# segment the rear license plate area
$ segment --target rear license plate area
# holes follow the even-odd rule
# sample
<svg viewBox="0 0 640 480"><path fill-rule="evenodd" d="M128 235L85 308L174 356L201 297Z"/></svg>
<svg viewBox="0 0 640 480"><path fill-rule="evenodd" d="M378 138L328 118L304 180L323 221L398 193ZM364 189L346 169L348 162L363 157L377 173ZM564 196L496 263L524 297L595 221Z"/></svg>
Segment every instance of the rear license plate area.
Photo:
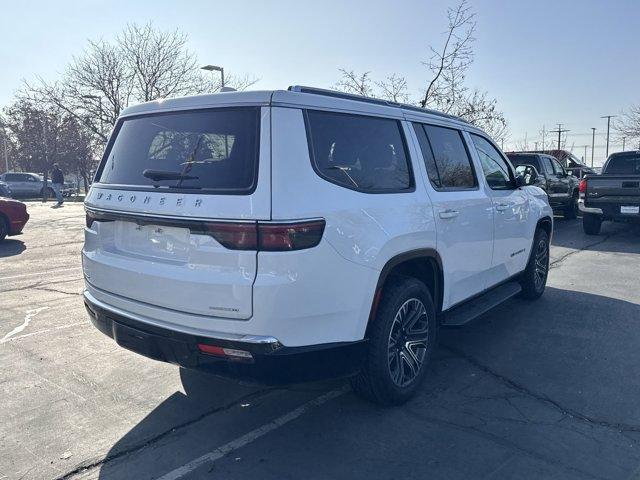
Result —
<svg viewBox="0 0 640 480"><path fill-rule="evenodd" d="M640 206L621 206L620 209L620 213L623 214L639 214L640 212Z"/></svg>
<svg viewBox="0 0 640 480"><path fill-rule="evenodd" d="M186 228L172 227L157 225L139 225L133 222L117 221L115 228L115 247L120 252L166 260L184 261L188 259L190 240L190 230Z"/></svg>

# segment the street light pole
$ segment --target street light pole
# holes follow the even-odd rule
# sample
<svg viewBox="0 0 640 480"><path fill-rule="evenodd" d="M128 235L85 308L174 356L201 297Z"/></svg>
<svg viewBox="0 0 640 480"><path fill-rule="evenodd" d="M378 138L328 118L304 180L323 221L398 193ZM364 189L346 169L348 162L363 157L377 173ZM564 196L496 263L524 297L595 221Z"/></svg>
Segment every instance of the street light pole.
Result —
<svg viewBox="0 0 640 480"><path fill-rule="evenodd" d="M594 163L594 152L595 134L596 129L595 127L591 127L592 131L592 142L591 153L592 151L591 160L591 166L593 169Z"/></svg>
<svg viewBox="0 0 640 480"><path fill-rule="evenodd" d="M225 86L224 68L219 66L213 65L206 65L200 68L203 70L210 71L210 72L219 71L221 75L221 91Z"/></svg>
<svg viewBox="0 0 640 480"><path fill-rule="evenodd" d="M624 152L625 148L625 145L626 137L622 137L622 149Z"/></svg>
<svg viewBox="0 0 640 480"><path fill-rule="evenodd" d="M608 158L609 147L610 129L610 122L611 118L615 117L615 115L606 115L608 116L603 116L600 118L606 118L607 120L607 127L606 146L606 158Z"/></svg>

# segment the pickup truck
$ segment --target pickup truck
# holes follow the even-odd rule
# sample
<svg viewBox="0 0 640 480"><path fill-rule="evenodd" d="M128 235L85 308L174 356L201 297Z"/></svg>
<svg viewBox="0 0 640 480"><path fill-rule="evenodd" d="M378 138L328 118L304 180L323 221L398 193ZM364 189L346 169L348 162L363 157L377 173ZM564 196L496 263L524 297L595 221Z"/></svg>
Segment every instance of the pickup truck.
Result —
<svg viewBox="0 0 640 480"><path fill-rule="evenodd" d="M602 221L630 221L640 222L640 151L628 151L611 154L607 160L600 175L587 175L581 181L579 187L579 209L583 215L583 228L585 233L589 235L596 235L600 233Z"/></svg>
<svg viewBox="0 0 640 480"><path fill-rule="evenodd" d="M532 184L541 188L547 193L550 204L554 211L562 214L565 219L576 219L578 211L578 188L579 180L565 169L554 156L542 153L510 152L507 156L518 173L526 171L526 167L533 167L532 174Z"/></svg>

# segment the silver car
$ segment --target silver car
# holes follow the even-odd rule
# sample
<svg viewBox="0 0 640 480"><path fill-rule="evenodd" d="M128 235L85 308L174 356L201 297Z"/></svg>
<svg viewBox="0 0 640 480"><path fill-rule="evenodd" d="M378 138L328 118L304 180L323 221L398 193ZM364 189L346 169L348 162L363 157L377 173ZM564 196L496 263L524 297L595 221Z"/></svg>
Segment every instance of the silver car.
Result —
<svg viewBox="0 0 640 480"><path fill-rule="evenodd" d="M8 172L0 175L0 181L6 183L14 197L37 197L43 195L44 178L40 175L35 173L13 172ZM54 196L54 191L48 186L49 193L48 191L49 196Z"/></svg>

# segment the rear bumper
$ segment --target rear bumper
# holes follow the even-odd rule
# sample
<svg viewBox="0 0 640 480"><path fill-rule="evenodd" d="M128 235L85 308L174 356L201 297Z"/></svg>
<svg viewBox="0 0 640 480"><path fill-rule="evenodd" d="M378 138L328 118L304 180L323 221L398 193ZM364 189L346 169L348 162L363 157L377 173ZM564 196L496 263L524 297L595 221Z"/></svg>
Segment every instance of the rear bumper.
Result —
<svg viewBox="0 0 640 480"><path fill-rule="evenodd" d="M85 296L85 305L94 326L103 333L112 338L122 347L149 358L178 365L186 368L204 371L215 375L263 384L274 385L297 383L352 375L361 367L366 345L364 341L293 347L283 347L277 339L269 337L251 337L246 340L237 340L223 334L218 337L200 336L176 331L141 322L97 305ZM202 353L198 347L199 343L251 353L251 359L230 359Z"/></svg>
<svg viewBox="0 0 640 480"><path fill-rule="evenodd" d="M588 213L602 215L603 212L601 208L587 207L584 202L583 200L579 200L578 203L578 207L580 212L584 213Z"/></svg>
<svg viewBox="0 0 640 480"><path fill-rule="evenodd" d="M614 203L609 203L600 205L597 207L590 205L589 206L585 205L584 201L579 201L579 210L584 214L591 214L599 216L604 220L612 220L630 222L640 222L640 215L636 214L626 214L620 213L620 204ZM637 204L629 203L633 206L637 206Z"/></svg>

